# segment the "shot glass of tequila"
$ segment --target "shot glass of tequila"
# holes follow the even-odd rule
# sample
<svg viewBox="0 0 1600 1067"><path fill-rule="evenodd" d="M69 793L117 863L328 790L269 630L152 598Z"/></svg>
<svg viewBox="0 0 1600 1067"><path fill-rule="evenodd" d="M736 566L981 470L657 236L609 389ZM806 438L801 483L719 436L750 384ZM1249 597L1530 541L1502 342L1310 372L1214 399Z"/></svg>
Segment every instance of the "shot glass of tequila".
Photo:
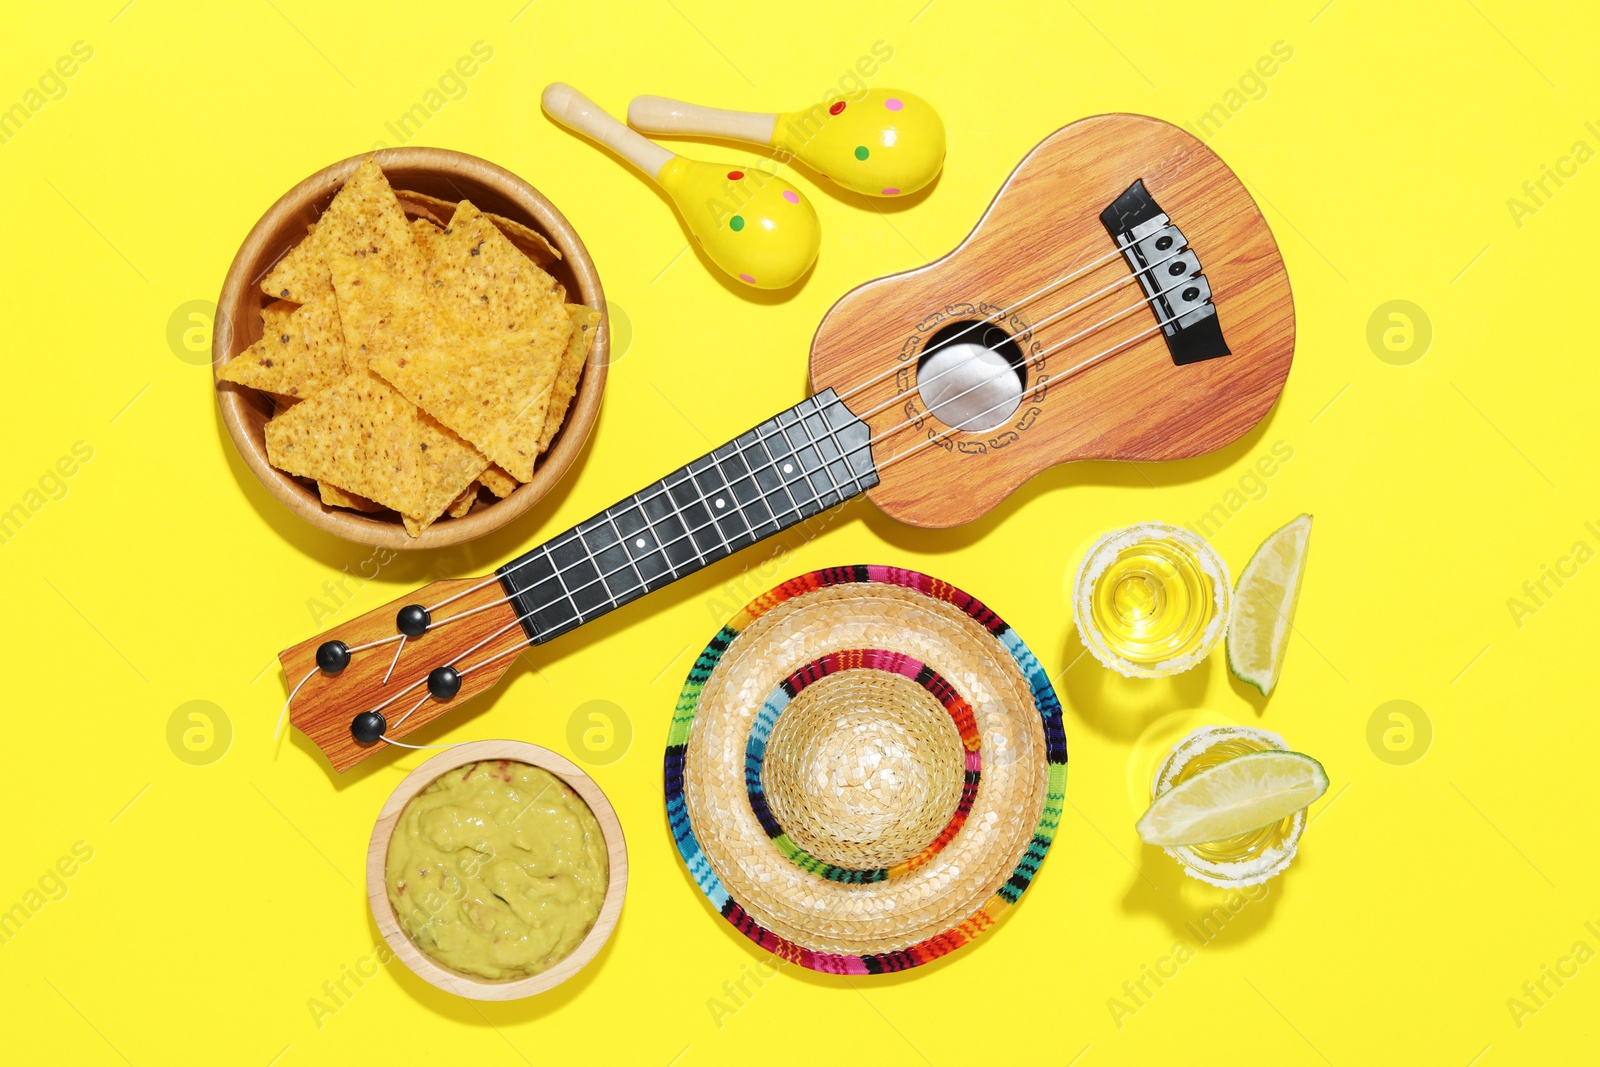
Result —
<svg viewBox="0 0 1600 1067"><path fill-rule="evenodd" d="M1165 677L1193 668L1213 650L1226 631L1231 605L1231 580L1226 564L1206 541L1184 529L1160 523L1144 523L1106 534L1087 551L1075 581L1073 601L1075 622L1084 645L1105 666L1131 678Z"/></svg>
<svg viewBox="0 0 1600 1067"><path fill-rule="evenodd" d="M1293 859L1307 821L1304 808L1268 826L1229 838L1199 845L1167 846L1162 849L1177 861L1188 876L1225 889L1259 884L1284 871ZM1207 726L1192 731L1172 749L1155 773L1151 788L1151 800L1205 770L1235 756L1272 749L1290 751L1280 735L1257 728L1238 726Z"/></svg>

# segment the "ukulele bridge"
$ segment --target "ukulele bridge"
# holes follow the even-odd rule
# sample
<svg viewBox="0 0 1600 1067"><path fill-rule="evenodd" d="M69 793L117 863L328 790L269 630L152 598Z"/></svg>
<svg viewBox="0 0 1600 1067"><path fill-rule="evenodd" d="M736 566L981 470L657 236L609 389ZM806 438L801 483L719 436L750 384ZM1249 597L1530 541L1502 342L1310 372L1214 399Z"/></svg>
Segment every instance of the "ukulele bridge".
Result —
<svg viewBox="0 0 1600 1067"><path fill-rule="evenodd" d="M1100 218L1137 278L1161 328L1174 364L1183 365L1230 354L1222 332L1208 281L1202 271L1197 252L1156 203L1139 178L1101 213Z"/></svg>

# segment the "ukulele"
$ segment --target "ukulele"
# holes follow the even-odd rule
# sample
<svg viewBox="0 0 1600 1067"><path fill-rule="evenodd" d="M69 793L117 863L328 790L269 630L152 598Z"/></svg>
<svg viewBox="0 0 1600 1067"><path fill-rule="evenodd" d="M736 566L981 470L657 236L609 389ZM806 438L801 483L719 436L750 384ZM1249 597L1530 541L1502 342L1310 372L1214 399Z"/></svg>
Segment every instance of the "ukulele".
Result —
<svg viewBox="0 0 1600 1067"><path fill-rule="evenodd" d="M1263 418L1283 389L1294 351L1294 316L1288 276L1268 224L1241 182L1208 146L1171 124L1119 113L1085 119L1054 132L1023 158L969 236L949 254L926 266L865 283L843 296L824 317L812 342L809 369L815 394L513 560L488 577L438 581L280 653L291 689L287 714L341 772L398 740L492 686L522 652L861 493L898 521L942 528L973 520L1047 466L1078 459L1169 460L1202 455L1234 441Z"/></svg>

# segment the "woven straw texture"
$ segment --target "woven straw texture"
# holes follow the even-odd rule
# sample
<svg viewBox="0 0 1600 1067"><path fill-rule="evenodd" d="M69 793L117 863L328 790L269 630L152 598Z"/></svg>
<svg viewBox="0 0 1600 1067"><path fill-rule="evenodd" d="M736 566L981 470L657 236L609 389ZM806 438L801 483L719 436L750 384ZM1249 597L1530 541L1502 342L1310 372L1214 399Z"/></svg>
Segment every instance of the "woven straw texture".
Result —
<svg viewBox="0 0 1600 1067"><path fill-rule="evenodd" d="M885 868L906 862L930 847L955 814L964 790L966 755L956 724L932 695L911 679L874 670L856 669L826 676L789 701L770 738L761 778L773 816L806 853L837 867L858 870Z"/></svg>
<svg viewBox="0 0 1600 1067"><path fill-rule="evenodd" d="M873 973L917 966L961 946L993 923L1025 890L1050 844L1064 800L1066 751L1058 702L1037 660L1004 621L958 589L913 571L859 566L803 574L757 599L718 633L691 671L675 716L666 759L667 807L674 836L691 874L717 909L748 937L782 957L823 972Z"/></svg>

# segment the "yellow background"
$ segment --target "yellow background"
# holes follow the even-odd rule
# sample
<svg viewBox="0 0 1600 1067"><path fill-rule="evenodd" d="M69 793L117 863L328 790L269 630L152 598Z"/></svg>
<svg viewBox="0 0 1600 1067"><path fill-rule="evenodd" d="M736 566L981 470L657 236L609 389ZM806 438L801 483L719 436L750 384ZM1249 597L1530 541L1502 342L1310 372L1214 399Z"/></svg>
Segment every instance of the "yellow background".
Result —
<svg viewBox="0 0 1600 1067"><path fill-rule="evenodd" d="M447 4L105 2L9 5L0 45L0 106L10 106L80 39L94 54L0 151L0 202L4 202L0 508L20 502L79 440L94 454L1 550L5 675L0 908L20 902L78 841L94 854L0 951L7 1047L27 1062L400 1063L1028 1062L1549 1063L1592 1059L1600 964L1589 962L1535 1003L1522 989L1600 929L1594 644L1600 564L1586 563L1518 624L1506 603L1582 542L1599 549L1593 313L1600 165L1590 162L1518 222L1506 202L1583 141L1600 150L1596 18L1569 4L1468 0L1173 5L952 0L778 5L455 0ZM214 300L237 243L276 196L324 164L367 148L480 39L494 56L411 140L479 153L529 178L576 224L632 329L589 449L555 494L511 530L466 548L398 559L338 607L345 619L433 578L483 572L804 396L807 343L821 314L848 286L940 256L964 236L1018 158L1051 130L1082 115L1128 109L1193 124L1282 40L1294 53L1209 139L1263 203L1294 282L1300 342L1286 392L1261 429L1219 455L1174 465L1059 467L968 528L934 533L899 527L860 502L819 538L749 551L532 654L497 691L422 739L518 737L570 753L568 719L591 699L620 706L634 734L622 758L591 768L627 826L633 875L621 927L597 963L559 991L521 1003L482 1006L438 993L395 962L318 1025L307 1002L374 950L361 867L374 815L415 754L333 777L302 740L272 742L284 689L274 652L315 632L308 602L370 552L312 531L258 487L219 428L207 366L167 340L168 319L187 301ZM1059 681L1070 748L1069 805L1049 860L1019 909L985 942L917 973L852 982L784 971L717 1018L711 1002L763 958L707 909L679 865L662 817L659 760L676 688L725 609L806 568L861 560L918 566L981 596L1016 627ZM909 88L936 104L949 128L948 166L929 196L907 207L841 200L808 171L785 168L822 214L824 242L814 277L786 299L750 300L713 278L646 183L541 116L540 87L567 79L617 113L637 91L758 109L791 109L821 95L880 40L894 51L871 84ZM1263 536L1303 510L1316 514L1308 574L1281 688L1265 703L1231 681L1221 655L1176 681L1122 684L1080 653L1063 591L1089 537L1139 519L1193 522L1220 501L1228 518L1212 540L1237 571ZM1151 745L1200 718L1266 725L1324 761L1333 780L1292 869L1203 946L1186 926L1219 901L1132 832ZM1405 766L1382 761L1366 739L1373 710L1396 698L1418 704L1434 728L1430 751ZM1421 360L1392 366L1368 347L1368 318L1396 298L1422 307L1434 336ZM183 763L166 742L169 717L191 699L223 708L232 746L209 766ZM1108 1004L1183 939L1194 956L1130 1014ZM1294 454L1250 495L1227 495L1279 440ZM688 153L732 162L755 157L728 146L686 145ZM1514 1020L1508 997L1539 1008Z"/></svg>

